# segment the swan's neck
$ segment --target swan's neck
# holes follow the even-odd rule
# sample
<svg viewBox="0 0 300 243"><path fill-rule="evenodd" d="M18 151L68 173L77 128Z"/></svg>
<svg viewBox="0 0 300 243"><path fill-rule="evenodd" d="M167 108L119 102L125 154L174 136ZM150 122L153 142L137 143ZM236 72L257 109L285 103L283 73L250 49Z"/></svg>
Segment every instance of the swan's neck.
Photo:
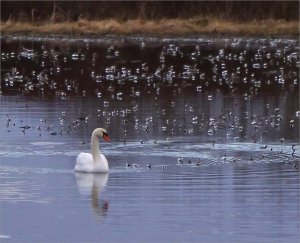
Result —
<svg viewBox="0 0 300 243"><path fill-rule="evenodd" d="M100 156L99 142L97 136L96 136L93 134L91 138L91 151L94 162L97 161Z"/></svg>

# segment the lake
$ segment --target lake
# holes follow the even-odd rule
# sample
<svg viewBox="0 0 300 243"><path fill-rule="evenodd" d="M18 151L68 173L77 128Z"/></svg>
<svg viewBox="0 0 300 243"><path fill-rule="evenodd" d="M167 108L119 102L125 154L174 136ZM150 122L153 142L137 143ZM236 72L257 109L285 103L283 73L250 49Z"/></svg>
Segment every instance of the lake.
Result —
<svg viewBox="0 0 300 243"><path fill-rule="evenodd" d="M283 38L272 39L214 38L160 39L145 37L120 37L86 38L23 36L4 36L1 40L2 53L0 127L0 199L1 221L0 236L1 242L129 242L212 242L298 242L299 236L300 199L299 190L299 40ZM90 151L91 132L98 127L105 127L111 139L109 143L100 140L100 149L109 161L110 172L106 174L73 172L78 153Z"/></svg>

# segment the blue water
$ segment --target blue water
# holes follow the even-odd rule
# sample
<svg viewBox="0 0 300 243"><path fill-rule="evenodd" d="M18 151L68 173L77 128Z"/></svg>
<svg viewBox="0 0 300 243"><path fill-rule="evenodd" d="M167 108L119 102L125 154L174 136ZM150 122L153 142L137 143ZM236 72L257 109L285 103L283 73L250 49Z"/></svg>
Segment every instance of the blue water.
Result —
<svg viewBox="0 0 300 243"><path fill-rule="evenodd" d="M245 120L243 125L247 128L243 138L234 139L235 136L226 136L228 132L234 133L235 129L229 128L217 130L215 135L209 135L205 132L186 134L179 132L156 136L156 126L151 133L144 132L144 124L147 117L152 116L150 103L139 101L139 108L134 113L144 110L138 117L140 122L127 123L128 131L124 144L123 128L114 124L120 123L120 115L110 116L110 124L103 122L108 117L92 118L87 122L81 121L74 131L67 133L68 123L62 125L61 119L62 111L69 120L77 119L81 107L88 107L86 112L91 115L98 112L97 105L98 99L74 98L64 102L59 100L45 101L41 102L37 99L23 98L16 96L1 96L1 139L0 144L1 172L1 242L172 242L297 242L299 235L299 148L297 137L282 125L270 135L264 134L257 143L253 143L251 125ZM74 173L75 159L80 151L89 151L90 133L96 124L105 125L112 139L111 143L101 143L101 149L109 161L110 173L106 176L94 174ZM164 123L154 116L148 125ZM189 122L183 123L182 115L178 115L178 121L182 122L182 126L188 126ZM219 105L223 106L227 96L221 96ZM290 110L281 110L287 120ZM114 103L118 109L124 109L124 103L118 105ZM23 132L21 125L31 126ZM8 119L7 114L10 118L9 127L5 125ZM63 132L51 136L52 131ZM297 152L292 155L292 144ZM281 136L285 136L285 142L280 142ZM177 162L180 157L184 163ZM112 103L106 109L112 109ZM138 123L138 129L133 128ZM195 165L200 160L200 166ZM151 170L147 167L151 163Z"/></svg>
<svg viewBox="0 0 300 243"><path fill-rule="evenodd" d="M81 40L10 38L1 41L3 73L1 81L0 110L0 210L1 214L0 241L10 243L57 242L156 243L216 243L299 242L300 197L299 192L299 118L300 114L298 86L299 80L299 55L294 54L298 47L297 40L280 39L270 40L184 40L178 41L166 39L158 41L139 39L129 46L121 42L113 42L113 47L104 39L104 44L91 39ZM100 149L109 162L110 170L109 174L74 173L74 168L77 154L90 151L90 136L95 127L105 127L111 138L111 143L100 141ZM242 71L241 77L231 77L232 72L239 73L237 66L252 65L247 75ZM247 57L242 65L233 60L235 55ZM226 81L239 80L248 79L246 86ZM162 78L151 79L156 71L160 72ZM212 80L214 76L213 71L220 82L217 86ZM215 64L217 69L206 65L208 60ZM204 67L208 68L205 77L201 74ZM261 64L260 68L252 67L257 61ZM199 49L201 54L191 54ZM269 63L268 68L264 68L264 63Z"/></svg>

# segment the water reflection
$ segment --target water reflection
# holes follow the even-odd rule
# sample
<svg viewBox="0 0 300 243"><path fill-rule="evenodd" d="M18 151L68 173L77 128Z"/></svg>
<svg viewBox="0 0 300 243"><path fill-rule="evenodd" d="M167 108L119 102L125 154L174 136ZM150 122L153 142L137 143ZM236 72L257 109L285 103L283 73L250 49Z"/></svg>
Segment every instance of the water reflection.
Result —
<svg viewBox="0 0 300 243"><path fill-rule="evenodd" d="M106 216L108 211L109 206L109 202L106 200L100 198L101 193L106 185L109 177L109 173L89 173L75 172L76 182L77 182L77 186L81 195L85 196L89 196L91 199L91 205L94 213L99 216Z"/></svg>

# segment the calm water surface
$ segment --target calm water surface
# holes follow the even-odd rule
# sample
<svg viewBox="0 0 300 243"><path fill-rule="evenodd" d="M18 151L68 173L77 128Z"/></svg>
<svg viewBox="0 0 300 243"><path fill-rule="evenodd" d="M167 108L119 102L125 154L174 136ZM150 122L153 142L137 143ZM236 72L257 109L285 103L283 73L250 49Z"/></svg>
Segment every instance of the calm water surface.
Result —
<svg viewBox="0 0 300 243"><path fill-rule="evenodd" d="M48 96L50 80L42 95L35 85L30 92L30 87L19 83L13 88L7 87L3 78L2 83L0 130L0 177L1 223L0 236L1 242L81 242L208 242L298 242L299 236L299 114L299 94L288 85L275 92L260 92L254 88L240 92L230 92L226 89L200 88L201 82L186 89L172 86L170 92L158 93L157 87L166 88L163 84L153 82L147 89L142 85L133 85L133 89L120 83L117 90L111 91L108 96L102 89L107 89L104 78L102 85L96 87L101 94L88 94L88 85L79 83L85 87L88 95L82 95L82 86L78 88L81 92L68 92L67 87L60 89L58 93ZM109 161L110 174L73 173L76 157L81 151L90 151L90 134L95 127L106 127L111 138L111 143L100 142L101 149ZM277 43L289 55L293 52L294 42L282 45ZM27 66L22 74L31 73L33 66ZM121 47L116 59L124 53ZM8 70L9 75L20 75ZM297 88L298 82L291 81ZM294 70L292 66L284 70ZM234 85L230 89L240 89ZM108 55L107 60L115 59ZM18 78L14 77L13 82L17 82Z"/></svg>

